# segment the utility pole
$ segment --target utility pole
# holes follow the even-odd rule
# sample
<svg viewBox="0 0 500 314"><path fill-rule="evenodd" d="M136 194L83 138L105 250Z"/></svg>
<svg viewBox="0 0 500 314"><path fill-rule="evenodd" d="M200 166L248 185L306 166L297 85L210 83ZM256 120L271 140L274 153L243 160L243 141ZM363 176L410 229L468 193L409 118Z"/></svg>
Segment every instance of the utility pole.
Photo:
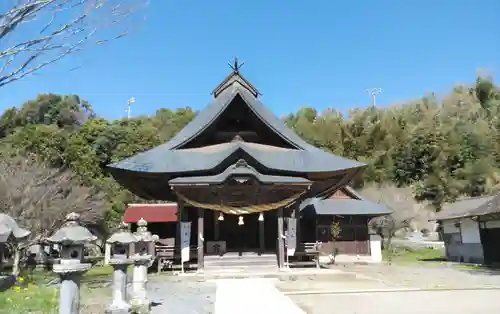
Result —
<svg viewBox="0 0 500 314"><path fill-rule="evenodd" d="M128 103L127 112L127 118L130 119L131 117L131 106L134 102L135 104L135 97L132 97L128 100L127 105Z"/></svg>
<svg viewBox="0 0 500 314"><path fill-rule="evenodd" d="M382 89L380 88L370 88L365 91L370 94L372 99L372 106L375 107L376 105L376 98L378 94L382 92Z"/></svg>

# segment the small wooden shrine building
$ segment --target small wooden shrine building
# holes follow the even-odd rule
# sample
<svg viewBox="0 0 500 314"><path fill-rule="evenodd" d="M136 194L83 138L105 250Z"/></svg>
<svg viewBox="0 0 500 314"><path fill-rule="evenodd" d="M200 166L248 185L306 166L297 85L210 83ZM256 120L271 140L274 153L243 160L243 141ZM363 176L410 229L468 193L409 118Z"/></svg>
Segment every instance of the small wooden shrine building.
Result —
<svg viewBox="0 0 500 314"><path fill-rule="evenodd" d="M261 102L259 91L241 75L236 59L233 71L212 93L214 98L189 124L168 142L157 147L108 166L110 173L122 185L138 196L148 200L172 201L178 204L177 221L192 221L191 244L197 244L198 267L203 267L203 255L214 253L214 245L220 249L222 243L225 251L240 251L276 252L279 267L284 266L284 217L292 217L300 221L296 228L296 240L299 244L302 239L316 240L317 226L327 218L320 218L329 198L359 175L365 165L359 162L332 155L307 143L290 129ZM348 206L333 215L343 216L345 226L354 221L365 226L368 217L387 213L374 206L370 207ZM177 227L176 246L180 243L180 231ZM319 218L306 219L312 215Z"/></svg>

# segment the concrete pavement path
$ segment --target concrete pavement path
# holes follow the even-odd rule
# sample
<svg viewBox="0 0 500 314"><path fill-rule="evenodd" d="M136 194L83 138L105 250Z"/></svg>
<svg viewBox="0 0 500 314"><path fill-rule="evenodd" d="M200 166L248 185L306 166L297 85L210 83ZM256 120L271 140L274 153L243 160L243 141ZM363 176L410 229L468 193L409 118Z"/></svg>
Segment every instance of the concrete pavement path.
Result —
<svg viewBox="0 0 500 314"><path fill-rule="evenodd" d="M447 291L417 291L395 292L365 293L357 293L330 295L303 295L289 296L308 314L398 314L402 313L409 314L460 314L483 313L500 313L500 290L451 290Z"/></svg>
<svg viewBox="0 0 500 314"><path fill-rule="evenodd" d="M217 287L215 305L215 314L232 314L236 313L243 314L274 314L278 313L297 314L307 314L281 292L277 290L273 283L272 279L222 279L215 281Z"/></svg>

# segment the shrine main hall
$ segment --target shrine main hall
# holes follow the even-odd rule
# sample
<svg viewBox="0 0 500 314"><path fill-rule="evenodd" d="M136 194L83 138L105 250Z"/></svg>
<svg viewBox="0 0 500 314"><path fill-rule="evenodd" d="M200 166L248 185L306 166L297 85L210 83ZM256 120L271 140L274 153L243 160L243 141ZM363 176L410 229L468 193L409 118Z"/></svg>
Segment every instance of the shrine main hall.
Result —
<svg viewBox="0 0 500 314"><path fill-rule="evenodd" d="M362 198L349 185L363 170L366 164L330 154L306 142L289 128L262 103L259 92L240 72L239 64L235 62L231 72L212 92L213 100L184 128L168 142L108 166L108 170L118 183L145 200L159 202L155 204L130 206L125 214L126 222L134 222L143 217L158 236L180 248L180 221L191 221L191 244L195 245L193 257L199 268L203 268L204 256L237 252L241 255L250 252L276 254L277 267L283 267L286 256L285 246L292 247L298 252L304 243L322 242L326 250L331 239L331 225L334 220L340 222L341 232L336 245L341 254L370 255L369 218L391 213L385 208ZM293 243L285 242L287 231L293 231Z"/></svg>

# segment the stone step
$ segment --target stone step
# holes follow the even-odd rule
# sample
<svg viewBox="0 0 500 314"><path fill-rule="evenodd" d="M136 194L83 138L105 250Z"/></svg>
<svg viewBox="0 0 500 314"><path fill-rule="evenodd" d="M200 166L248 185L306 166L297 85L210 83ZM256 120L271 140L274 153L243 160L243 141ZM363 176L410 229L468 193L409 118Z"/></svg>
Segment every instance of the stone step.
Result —
<svg viewBox="0 0 500 314"><path fill-rule="evenodd" d="M212 272L226 272L237 273L254 269L265 269L267 270L276 269L277 265L276 255L272 254L265 254L261 255L244 253L241 257L238 253L227 253L222 256L206 256L204 262L205 271Z"/></svg>
<svg viewBox="0 0 500 314"><path fill-rule="evenodd" d="M220 260L229 261L239 261L243 260L248 261L260 261L264 260L265 261L269 261L273 260L276 261L276 256L274 255L265 255L257 256L259 255L251 256L247 256L229 255L225 255L223 256L205 256L205 261L222 261Z"/></svg>
<svg viewBox="0 0 500 314"><path fill-rule="evenodd" d="M238 270L252 270L257 269L261 270L268 269L277 269L277 265L255 265L251 266L247 265L240 265L236 266L232 266L230 267L224 266L219 266L205 267L204 270L209 271L216 271L227 272L225 271L232 272Z"/></svg>
<svg viewBox="0 0 500 314"><path fill-rule="evenodd" d="M246 257L242 258L226 258L226 257L215 259L205 259L204 263L206 267L214 266L225 267L248 266L256 266L267 265L274 266L278 263L276 259L273 255L271 258L265 257L267 258L250 258Z"/></svg>
<svg viewBox="0 0 500 314"><path fill-rule="evenodd" d="M253 267L268 266L276 266L278 262L274 261L269 261L247 262L243 261L237 262L226 262L222 261L218 262L206 262L206 260L204 264L205 268L216 267L220 268L235 267L250 267L255 266Z"/></svg>
<svg viewBox="0 0 500 314"><path fill-rule="evenodd" d="M247 265L248 266L238 265L240 266L230 267L205 267L204 270L205 272L218 273L231 273L248 272L252 272L273 271L277 271L278 267L275 265L255 265L257 266L251 265L253 266Z"/></svg>

